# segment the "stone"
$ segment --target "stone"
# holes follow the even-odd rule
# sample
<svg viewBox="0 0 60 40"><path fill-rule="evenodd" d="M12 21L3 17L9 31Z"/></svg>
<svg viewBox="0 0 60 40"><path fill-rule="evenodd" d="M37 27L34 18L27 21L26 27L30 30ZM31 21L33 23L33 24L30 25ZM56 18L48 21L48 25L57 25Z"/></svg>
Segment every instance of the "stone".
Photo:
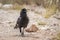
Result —
<svg viewBox="0 0 60 40"><path fill-rule="evenodd" d="M32 24L34 25L31 25L31 27L26 29L25 31L28 32L37 32L38 28L37 29L36 25Z"/></svg>

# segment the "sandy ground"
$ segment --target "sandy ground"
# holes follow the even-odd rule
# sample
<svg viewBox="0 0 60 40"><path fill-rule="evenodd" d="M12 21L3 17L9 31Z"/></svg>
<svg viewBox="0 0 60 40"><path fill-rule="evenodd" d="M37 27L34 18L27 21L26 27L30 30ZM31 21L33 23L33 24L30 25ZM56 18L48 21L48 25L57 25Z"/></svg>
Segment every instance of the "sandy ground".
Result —
<svg viewBox="0 0 60 40"><path fill-rule="evenodd" d="M58 33L60 28L59 26L60 25L55 26L51 25L51 21L53 23L52 21L54 21L52 20L55 19L54 20L55 21L59 24L60 22L60 21L54 18L53 17L53 19L51 18L51 20L49 20L50 24L49 26L49 24L44 26L43 28L43 26L41 27L38 26L39 30L37 32L33 32L31 33L25 32L25 37L22 37L20 33L19 34L19 29L14 29L15 24L20 12L21 11L13 10L4 10L0 9L0 40L51 40L52 37L56 35L57 31ZM28 26L29 26L33 23L34 25L36 22L32 19L35 19L41 16L38 15L37 17L35 13L34 15L34 12L30 12L32 11L28 12L29 14L28 15L30 19L30 22ZM42 17L41 20L43 19ZM31 15L31 13L32 13L32 14ZM34 17L33 18L33 16L34 16ZM37 25L38 24L36 24L36 25Z"/></svg>

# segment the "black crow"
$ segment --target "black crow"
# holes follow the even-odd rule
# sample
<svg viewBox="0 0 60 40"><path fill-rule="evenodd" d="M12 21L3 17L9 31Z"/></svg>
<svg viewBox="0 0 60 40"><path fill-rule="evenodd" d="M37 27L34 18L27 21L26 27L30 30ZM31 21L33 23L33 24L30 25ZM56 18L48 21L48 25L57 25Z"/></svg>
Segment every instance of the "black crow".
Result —
<svg viewBox="0 0 60 40"><path fill-rule="evenodd" d="M27 15L27 10L24 8L23 8L20 13L20 17L19 15L15 28L14 26L14 29L19 28L21 35L24 36L24 30L27 26L29 22L29 19Z"/></svg>

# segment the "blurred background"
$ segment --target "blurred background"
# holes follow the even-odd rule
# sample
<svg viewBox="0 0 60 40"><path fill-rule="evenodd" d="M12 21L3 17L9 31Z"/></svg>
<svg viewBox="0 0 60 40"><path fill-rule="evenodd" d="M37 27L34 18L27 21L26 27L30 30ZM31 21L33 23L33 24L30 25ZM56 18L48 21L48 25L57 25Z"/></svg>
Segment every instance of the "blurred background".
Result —
<svg viewBox="0 0 60 40"><path fill-rule="evenodd" d="M60 0L0 0L0 40L29 40L27 39L32 40L60 40ZM20 12L22 8L26 8L27 10L27 16L28 16L30 21L29 22L28 26L26 30L30 31L34 31L35 32L30 32L30 33L25 31L25 37L18 36L20 35L19 29L14 29L14 27L18 18L20 14Z"/></svg>
<svg viewBox="0 0 60 40"><path fill-rule="evenodd" d="M19 5L17 6L24 5L30 5L41 6L41 5L46 8L51 7L56 7L56 9L60 10L60 6L59 8L60 4L60 0L0 0L0 7L6 4L15 5Z"/></svg>

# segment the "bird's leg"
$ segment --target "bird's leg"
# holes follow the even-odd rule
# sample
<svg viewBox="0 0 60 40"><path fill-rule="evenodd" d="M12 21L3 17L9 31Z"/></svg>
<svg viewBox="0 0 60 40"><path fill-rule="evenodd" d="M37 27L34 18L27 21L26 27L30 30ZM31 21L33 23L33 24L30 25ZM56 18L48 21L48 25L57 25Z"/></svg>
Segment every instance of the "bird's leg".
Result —
<svg viewBox="0 0 60 40"><path fill-rule="evenodd" d="M24 37L24 27L22 27L21 30L21 36Z"/></svg>
<svg viewBox="0 0 60 40"><path fill-rule="evenodd" d="M20 32L21 34L21 28L19 28Z"/></svg>

